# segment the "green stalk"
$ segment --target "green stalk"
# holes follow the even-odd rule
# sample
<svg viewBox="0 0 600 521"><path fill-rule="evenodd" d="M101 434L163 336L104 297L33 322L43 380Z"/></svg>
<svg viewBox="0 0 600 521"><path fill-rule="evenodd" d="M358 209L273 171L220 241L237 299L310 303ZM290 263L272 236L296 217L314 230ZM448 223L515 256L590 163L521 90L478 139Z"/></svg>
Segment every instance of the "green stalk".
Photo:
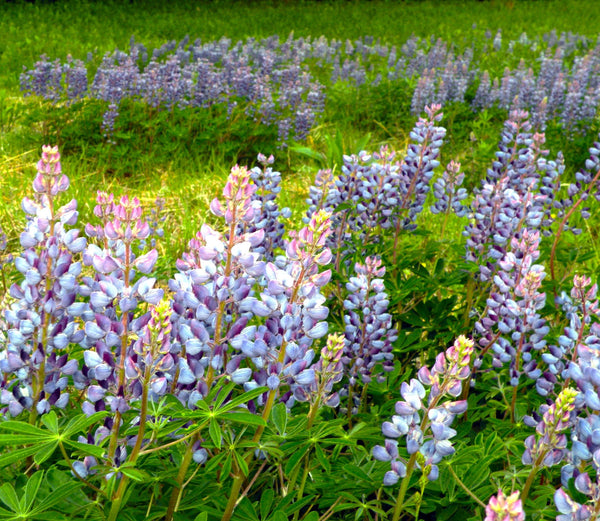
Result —
<svg viewBox="0 0 600 521"><path fill-rule="evenodd" d="M193 455L193 447L198 438L198 434L193 437L187 447L176 478L178 486L174 487L172 491L166 515L165 516L165 521L172 521L174 515L178 506L183 488L183 483L188 469L192 461Z"/></svg>
<svg viewBox="0 0 600 521"><path fill-rule="evenodd" d="M411 476L414 469L419 451L412 454L407 464L406 474L402 481L399 493L397 497L396 504L394 509L392 521L398 521L403 510L405 497ZM424 413L420 431L424 433L429 423L429 412L437 406L444 393L440 393L427 408ZM444 388L444 383L439 387Z"/></svg>
<svg viewBox="0 0 600 521"><path fill-rule="evenodd" d="M129 312L123 312L121 320L123 327L123 333L121 339L121 346L119 364L117 368L118 372L118 380L117 393L124 391L125 381L125 361L128 342L129 338L128 333ZM121 420L121 413L117 410L115 414L108 453L108 459L111 460L114 456L117 447L119 431ZM129 289L130 283L130 268L131 246L129 242L125 242L125 256L124 279L124 287Z"/></svg>
<svg viewBox="0 0 600 521"><path fill-rule="evenodd" d="M310 447L305 456L304 461L304 466L303 473L296 499L297 503L302 499L305 486L310 469ZM319 389L318 398L312 406L309 412L307 429L310 431L313 425L316 418L319 407L320 402L319 398L323 389ZM293 521L297 521L299 516L299 509L294 513Z"/></svg>
<svg viewBox="0 0 600 521"><path fill-rule="evenodd" d="M145 430L148 406L148 391L151 375L151 368L147 365L145 370L142 393L142 398L140 414L140 420L136 442L132 451L128 459L128 463L135 463L140 452ZM129 479L127 476L123 475L121 479L116 493L113 497L111 507L107 521L115 521L120 510L124 495Z"/></svg>
<svg viewBox="0 0 600 521"><path fill-rule="evenodd" d="M50 324L50 314L44 311L43 316L41 348L43 354L38 370L34 372L32 384L33 402L30 412L29 419L29 423L33 425L37 417L37 405L39 401L39 397L44 388L45 377L46 348L48 340L48 335ZM52 288L53 282L50 277L52 269L52 259L48 257L46 265L45 298ZM48 237L52 237L54 233L55 223L54 207L52 197L48 196L48 204L50 211L50 219ZM50 193L50 182L48 182L48 193Z"/></svg>

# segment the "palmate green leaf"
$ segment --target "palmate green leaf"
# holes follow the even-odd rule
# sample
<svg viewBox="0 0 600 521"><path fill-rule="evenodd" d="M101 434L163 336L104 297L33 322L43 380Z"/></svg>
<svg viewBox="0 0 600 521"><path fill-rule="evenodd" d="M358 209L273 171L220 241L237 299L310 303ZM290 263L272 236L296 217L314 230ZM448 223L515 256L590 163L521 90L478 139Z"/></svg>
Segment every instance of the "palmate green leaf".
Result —
<svg viewBox="0 0 600 521"><path fill-rule="evenodd" d="M270 512L273 502L274 496L274 492L272 488L268 488L261 494L259 509L260 507L260 515L261 519L266 519L269 512Z"/></svg>
<svg viewBox="0 0 600 521"><path fill-rule="evenodd" d="M273 514L269 519L269 521L288 521L288 517L285 513L280 510L276 510Z"/></svg>
<svg viewBox="0 0 600 521"><path fill-rule="evenodd" d="M74 494L74 492L80 488L81 483L74 481L64 483L52 491L50 495L44 499L43 503L34 509L30 511L29 515L36 516L52 508L56 505L60 503L66 498Z"/></svg>
<svg viewBox="0 0 600 521"><path fill-rule="evenodd" d="M0 488L0 500L14 512L17 513L22 513L22 511L18 496L11 483L4 483Z"/></svg>
<svg viewBox="0 0 600 521"><path fill-rule="evenodd" d="M323 450L319 444L316 444L314 448L315 448L315 453L318 461L327 473L331 473L331 465Z"/></svg>
<svg viewBox="0 0 600 521"><path fill-rule="evenodd" d="M294 452L289 458L286 463L285 469L285 473L289 476L291 473L302 460L304 456L310 449L310 447L306 446L301 449Z"/></svg>
<svg viewBox="0 0 600 521"><path fill-rule="evenodd" d="M194 521L208 521L208 514L205 512L201 512L201 513L197 515L194 519Z"/></svg>
<svg viewBox="0 0 600 521"><path fill-rule="evenodd" d="M52 410L46 414L42 416L41 421L47 428L50 432L54 434L58 434L59 432L58 419L54 410Z"/></svg>
<svg viewBox="0 0 600 521"><path fill-rule="evenodd" d="M238 452L234 451L233 454L236 461L238 467L242 473L245 477L249 475L249 470L248 465L245 460Z"/></svg>
<svg viewBox="0 0 600 521"><path fill-rule="evenodd" d="M145 472L139 469L133 467L133 466L124 465L119 467L119 471L123 473L126 476L135 481L142 482L149 480L149 475Z"/></svg>
<svg viewBox="0 0 600 521"><path fill-rule="evenodd" d="M343 470L352 477L357 480L372 481L371 477L364 471L356 465L352 464L347 464L343 466Z"/></svg>
<svg viewBox="0 0 600 521"><path fill-rule="evenodd" d="M106 449L100 446L87 444L69 440L64 440L64 444L87 455L98 457L102 457L105 453Z"/></svg>
<svg viewBox="0 0 600 521"><path fill-rule="evenodd" d="M14 513L5 509L1 507L0 508L0 519L14 519Z"/></svg>
<svg viewBox="0 0 600 521"><path fill-rule="evenodd" d="M223 480L230 476L232 465L232 458L231 453L228 453L224 461L221 471L221 480Z"/></svg>
<svg viewBox="0 0 600 521"><path fill-rule="evenodd" d="M4 434L0 434L0 446L7 445L25 445L37 443L42 439L42 442L47 441L47 436L42 438L36 435L24 435Z"/></svg>
<svg viewBox="0 0 600 521"><path fill-rule="evenodd" d="M222 404L236 386L236 384L232 382L222 386L223 387L218 388L218 392L214 400L214 409L220 409Z"/></svg>

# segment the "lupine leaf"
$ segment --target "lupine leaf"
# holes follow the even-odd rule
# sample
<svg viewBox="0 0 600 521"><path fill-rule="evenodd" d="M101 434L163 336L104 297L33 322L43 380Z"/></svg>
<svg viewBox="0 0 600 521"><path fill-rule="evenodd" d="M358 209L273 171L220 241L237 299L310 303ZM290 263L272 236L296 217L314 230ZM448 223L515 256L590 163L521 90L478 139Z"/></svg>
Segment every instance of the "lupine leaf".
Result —
<svg viewBox="0 0 600 521"><path fill-rule="evenodd" d="M40 442L40 438L45 441L46 435L42 438L37 435L24 435L4 434L0 434L0 445L20 445L31 444Z"/></svg>
<svg viewBox="0 0 600 521"><path fill-rule="evenodd" d="M279 434L283 436L285 434L288 420L288 415L287 408L284 403L279 403L274 406L271 413L271 417L276 428Z"/></svg>
<svg viewBox="0 0 600 521"><path fill-rule="evenodd" d="M234 422L252 425L265 426L266 424L265 420L260 416L247 412L233 412L228 414L225 418Z"/></svg>
<svg viewBox="0 0 600 521"><path fill-rule="evenodd" d="M58 434L59 430L58 429L58 419L55 412L52 410L46 414L42 416L41 420L44 425L48 428L48 430L54 434Z"/></svg>
<svg viewBox="0 0 600 521"><path fill-rule="evenodd" d="M0 456L0 468L11 464L17 462L15 461L24 460L28 457L36 453L40 450L40 446L38 445L28 447L19 449L10 452L10 453Z"/></svg>
<svg viewBox="0 0 600 521"><path fill-rule="evenodd" d="M14 420L10 420L5 422L0 423L0 429L2 429L25 434L42 437L48 437L48 432L44 430L25 422L18 421Z"/></svg>
<svg viewBox="0 0 600 521"><path fill-rule="evenodd" d="M68 440L64 440L64 444L81 452L87 455L91 455L97 457L102 457L106 451L106 449L100 446L82 443L74 441Z"/></svg>
<svg viewBox="0 0 600 521"><path fill-rule="evenodd" d="M212 420L209 425L209 433L212 440L215 446L220 449L222 445L222 432L219 424L217 420Z"/></svg>
<svg viewBox="0 0 600 521"><path fill-rule="evenodd" d="M43 446L38 446L37 450L34 456L34 462L39 465L45 461L52 456L59 444L58 440L41 445Z"/></svg>
<svg viewBox="0 0 600 521"><path fill-rule="evenodd" d="M323 450L319 444L316 444L314 448L315 448L315 452L317 459L326 472L329 473L331 472L331 465Z"/></svg>
<svg viewBox="0 0 600 521"><path fill-rule="evenodd" d="M207 521L208 519L208 514L205 512L201 512L201 513L197 515L194 519L194 521Z"/></svg>
<svg viewBox="0 0 600 521"><path fill-rule="evenodd" d="M272 488L268 488L261 494L260 505L260 513L261 519L266 519L269 512L272 506L274 497L274 492Z"/></svg>
<svg viewBox="0 0 600 521"><path fill-rule="evenodd" d="M44 475L44 471L38 471L28 478L27 482L24 488L24 492L22 500L24 509L28 511L32 508L33 503L39 490Z"/></svg>
<svg viewBox="0 0 600 521"><path fill-rule="evenodd" d="M237 463L238 467L244 476L248 476L249 471L248 466L248 465L245 460L239 453L234 451L233 454Z"/></svg>
<svg viewBox="0 0 600 521"><path fill-rule="evenodd" d="M109 413L106 411L101 411L90 415L92 416L87 416L84 414L79 415L71 419L64 429L63 433L65 437L69 437L79 432L86 430L90 426L107 416Z"/></svg>
<svg viewBox="0 0 600 521"><path fill-rule="evenodd" d="M148 474L139 469L130 466L124 465L119 467L119 471L123 473L126 476L135 481L143 482L148 480Z"/></svg>
<svg viewBox="0 0 600 521"><path fill-rule="evenodd" d="M223 407L218 410L221 412L226 412L231 410L256 398L267 391L268 391L268 387L259 387L247 392L231 400Z"/></svg>
<svg viewBox="0 0 600 521"><path fill-rule="evenodd" d="M43 512L50 509L55 505L60 503L67 497L73 495L73 493L81 487L81 483L74 481L64 483L54 490L52 492L49 496L45 498L43 503L29 513L31 516L38 515Z"/></svg>
<svg viewBox="0 0 600 521"><path fill-rule="evenodd" d="M222 386L219 390L214 402L215 404L214 409L220 409L222 404L227 398L236 386L232 381L226 385Z"/></svg>
<svg viewBox="0 0 600 521"><path fill-rule="evenodd" d="M232 458L231 453L228 453L223 464L221 471L221 479L225 479L230 476L229 475L231 472L232 462Z"/></svg>
<svg viewBox="0 0 600 521"><path fill-rule="evenodd" d="M310 447L306 446L306 447L296 451L290 456L286 464L285 468L285 472L288 476L301 461L305 454L309 451Z"/></svg>
<svg viewBox="0 0 600 521"><path fill-rule="evenodd" d="M0 500L7 506L16 513L22 513L20 502L16 492L11 483L6 483L0 487Z"/></svg>

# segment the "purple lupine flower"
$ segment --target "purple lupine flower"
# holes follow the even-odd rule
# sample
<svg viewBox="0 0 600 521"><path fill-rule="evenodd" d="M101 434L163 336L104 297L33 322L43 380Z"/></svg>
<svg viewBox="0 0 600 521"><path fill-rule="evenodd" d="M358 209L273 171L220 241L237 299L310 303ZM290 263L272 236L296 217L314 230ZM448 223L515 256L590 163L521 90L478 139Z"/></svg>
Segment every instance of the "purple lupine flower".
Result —
<svg viewBox="0 0 600 521"><path fill-rule="evenodd" d="M537 361L531 355L546 346L545 335L550 331L545 321L538 312L545 305L545 294L539 291L545 274L543 266L532 264L539 258L539 231L531 232L524 228L520 241L513 237L511 241L511 250L498 261L499 270L493 278L494 285L487 303L487 314L476 324L475 328L480 338L478 342L485 351L491 349L495 367L500 367L506 363L510 363L510 382L514 387L519 384L520 375L524 373L536 380L542 373L537 367Z"/></svg>
<svg viewBox="0 0 600 521"><path fill-rule="evenodd" d="M425 467L429 470L428 479L436 481L439 471L437 464L445 457L455 453L449 438L456 436L456 431L450 427L456 415L464 413L467 405L465 400L440 402L445 397L456 397L460 394L462 382L470 376L470 361L474 343L461 335L446 352L439 355L432 370L423 367L418 374L419 380L412 379L409 383L403 382L401 386L402 401L396 402L394 415L391 422L383 422L382 431L386 439L384 446L376 446L373 450L373 456L376 460L391 462L391 470L385 474L384 485L393 485L401 478L410 477L407 473L417 463L416 454L420 453L425 459ZM409 461L399 455L397 440L402 437L406 437L406 452L411 456ZM424 384L431 388L428 394Z"/></svg>
<svg viewBox="0 0 600 521"><path fill-rule="evenodd" d="M4 314L7 325L7 342L0 352L0 403L15 417L25 409L30 411L30 417L49 412L51 407L65 408L69 400L68 377L77 372L79 363L68 355L68 345L82 340L84 334L73 313L80 287L81 262L75 262L73 257L85 248L85 240L76 229L66 229L77 222L76 200L73 200L58 209L55 205L56 196L68 189L69 180L62 172L58 147L43 146L33 185L37 197L33 200L25 198L22 205L28 216L27 228L21 235L22 254L15 259L15 266L24 279L10 288L10 296L16 300Z"/></svg>
<svg viewBox="0 0 600 521"><path fill-rule="evenodd" d="M566 521L591 520L595 518L600 507L600 486L598 469L600 469L600 451L596 450L593 456L593 466L596 473L596 479L594 482L590 477L589 472L580 472L575 478L573 484L576 490L589 498L587 504L580 504L573 500L563 488L557 489L554 495L554 500L556 507L560 514L556 519L558 521ZM562 483L566 487L569 485Z"/></svg>
<svg viewBox="0 0 600 521"><path fill-rule="evenodd" d="M434 183L433 190L436 201L431 207L431 212L435 214L440 213L449 213L451 209L457 216L461 217L467 215L467 207L461 201L465 200L468 195L465 188L458 188L463 182L465 174L460 172L460 163L451 161L447 166L441 178L438 178Z"/></svg>
<svg viewBox="0 0 600 521"><path fill-rule="evenodd" d="M344 391L344 395L348 394L352 402L349 407L360 406L360 394L353 393L355 386L360 383L366 386L371 381L376 364L381 363L381 369L385 372L393 371L392 343L397 339L397 332L392 327L392 319L388 311L389 300L383 282L385 271L380 259L367 257L364 265L356 262L355 267L356 276L352 277L346 285L349 294L344 301L345 315L345 346L342 360L349 379L349 389ZM377 374L375 378L379 381L385 380L383 374Z"/></svg>
<svg viewBox="0 0 600 521"><path fill-rule="evenodd" d="M91 236L102 240L102 247L91 243L84 253L84 263L96 271L96 277L84 277L84 294L89 297L89 309L82 314L85 325L85 337L80 344L84 347L84 370L78 385L82 388L91 384L100 386L107 394L100 400L95 400L88 394L88 400L82 406L87 415L108 406L115 414L122 415L129 407L126 399L132 390L126 388L127 360L132 354L133 338L141 336L151 316L149 311L136 317L136 311L141 302L156 306L163 296L163 290L153 287L157 279L143 275L136 280L136 271L146 274L152 273L158 254L154 249L138 257L133 254L134 245L148 238L149 227L143 216L139 199L124 196L115 204L113 195L98 192L98 204L93 212L102 220L102 227L86 226L86 230Z"/></svg>
<svg viewBox="0 0 600 521"><path fill-rule="evenodd" d="M400 229L412 230L416 228L415 220L422 210L429 190L429 186L434 170L439 164L438 158L446 131L443 127L435 126L443 117L439 104L424 108L428 119L420 118L415 127L410 134L413 143L409 144L406 156L401 164L396 184L397 194L397 203L393 198L384 202L385 209L390 211L391 219L397 235Z"/></svg>
<svg viewBox="0 0 600 521"><path fill-rule="evenodd" d="M562 170L553 163L546 162L542 157L548 153L540 148L545 141L543 134L532 134L527 112L514 111L505 124L495 161L488 171L480 189L476 189L471 209L473 221L467 225L463 233L467 238L467 260L475 262L479 265L479 278L483 281L491 280L497 268L497 261L503 257L513 237L519 237L525 226L531 231L549 228L552 222L550 209L554 202L554 197L548 194L557 183ZM542 178L537 165L544 174Z"/></svg>
<svg viewBox="0 0 600 521"><path fill-rule="evenodd" d="M287 219L292 215L288 207L280 209L277 202L277 197L281 190L281 174L268 166L274 162L273 155L268 158L259 153L258 159L263 165L263 169L256 167L250 170L250 176L257 189L253 196L253 201L261 207L256 213L254 222L248 225L246 231L251 233L259 229L264 231L264 239L262 244L255 249L260 252L264 259L272 262L276 256L275 252L285 246L283 237L285 230L285 226L281 219Z"/></svg>
<svg viewBox="0 0 600 521"><path fill-rule="evenodd" d="M516 491L509 495L505 495L501 489L496 496L492 496L485 508L486 516L484 521L525 521L525 514L523 510L521 499L519 497L519 491Z"/></svg>

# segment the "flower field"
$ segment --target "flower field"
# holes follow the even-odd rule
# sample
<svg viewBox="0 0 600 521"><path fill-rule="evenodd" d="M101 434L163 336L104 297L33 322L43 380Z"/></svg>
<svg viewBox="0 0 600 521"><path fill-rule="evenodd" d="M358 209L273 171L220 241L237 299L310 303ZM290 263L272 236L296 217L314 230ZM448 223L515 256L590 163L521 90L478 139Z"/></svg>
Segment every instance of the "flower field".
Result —
<svg viewBox="0 0 600 521"><path fill-rule="evenodd" d="M599 13L592 2L515 2L217 2L200 5L185 1L167 12L161 3L6 3L0 14L0 186L0 519L222 521L431 520L592 520L600 518L600 336L598 214L600 198L600 64Z"/></svg>

